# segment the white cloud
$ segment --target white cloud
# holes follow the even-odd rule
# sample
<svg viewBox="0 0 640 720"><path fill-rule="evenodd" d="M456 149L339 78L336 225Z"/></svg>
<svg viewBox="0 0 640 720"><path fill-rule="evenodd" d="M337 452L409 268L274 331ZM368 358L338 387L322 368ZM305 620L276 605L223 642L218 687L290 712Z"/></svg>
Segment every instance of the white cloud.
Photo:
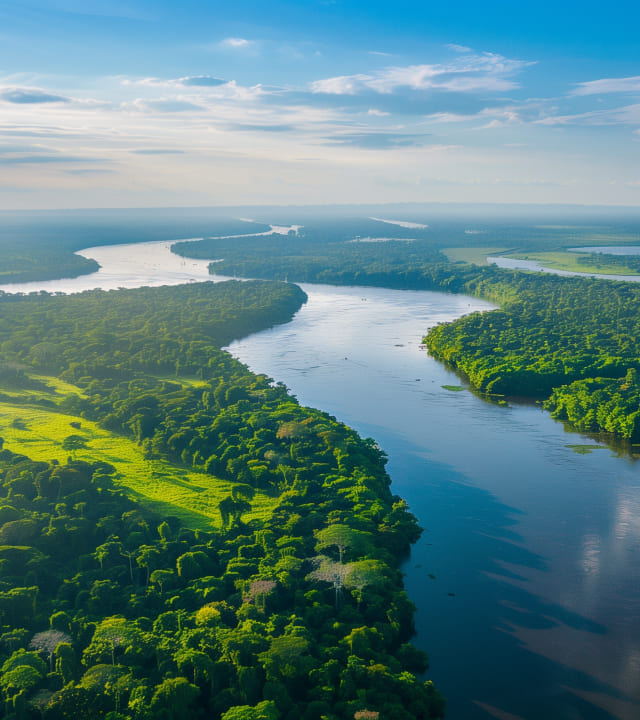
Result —
<svg viewBox="0 0 640 720"><path fill-rule="evenodd" d="M554 126L555 125L578 125L597 126L620 125L640 125L640 104L634 104L622 107L576 114L558 115L546 117L536 121L537 124Z"/></svg>
<svg viewBox="0 0 640 720"><path fill-rule="evenodd" d="M388 112L381 111L377 109L373 108L370 108L367 112L368 115L376 117L385 117L390 115L390 113Z"/></svg>
<svg viewBox="0 0 640 720"><path fill-rule="evenodd" d="M455 52L464 54L474 52L471 48L462 45L451 43L446 45L447 48Z"/></svg>
<svg viewBox="0 0 640 720"><path fill-rule="evenodd" d="M54 103L66 103L70 102L70 98L42 90L38 88L28 87L6 87L0 89L0 99L13 104L31 104Z"/></svg>
<svg viewBox="0 0 640 720"><path fill-rule="evenodd" d="M511 125L520 124L522 120L519 114L515 111L507 109L495 109L497 110L483 111L482 115L490 114L494 116L489 122L477 129L484 129L499 128Z"/></svg>
<svg viewBox="0 0 640 720"><path fill-rule="evenodd" d="M634 76L623 78L611 78L585 82L578 84L576 88L571 94L574 95L589 95L613 93L640 92L640 76Z"/></svg>
<svg viewBox="0 0 640 720"><path fill-rule="evenodd" d="M208 75L200 75L198 76L187 76L175 79L151 77L135 79L127 78L122 78L120 81L123 86L134 86L157 87L167 88L170 87L195 87L199 88L216 87L226 84L228 81Z"/></svg>
<svg viewBox="0 0 640 720"><path fill-rule="evenodd" d="M512 75L535 63L511 59L493 53L466 55L446 64L426 64L401 67L391 67L369 74L359 74L333 77L311 82L311 92L318 93L344 95L354 95L368 90L383 94L391 93L400 88L407 88L413 90L439 90L453 92L463 92L482 91L501 92L517 88L518 84L511 79Z"/></svg>
<svg viewBox="0 0 640 720"><path fill-rule="evenodd" d="M179 98L161 98L149 100L138 99L131 103L126 103L122 105L124 110L132 109L147 113L169 113L184 112L201 111L205 109L201 106L187 100Z"/></svg>
<svg viewBox="0 0 640 720"><path fill-rule="evenodd" d="M339 95L354 95L373 78L368 75L360 74L362 75L342 76L334 77L312 82L311 89L313 93L319 93Z"/></svg>
<svg viewBox="0 0 640 720"><path fill-rule="evenodd" d="M229 37L223 40L221 44L226 47L236 49L248 48L254 44L254 42L244 38Z"/></svg>

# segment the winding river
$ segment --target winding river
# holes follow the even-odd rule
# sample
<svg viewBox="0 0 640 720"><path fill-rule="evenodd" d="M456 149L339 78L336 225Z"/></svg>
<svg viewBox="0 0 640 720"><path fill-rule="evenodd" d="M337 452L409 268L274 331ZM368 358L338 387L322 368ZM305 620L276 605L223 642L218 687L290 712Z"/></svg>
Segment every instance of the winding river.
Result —
<svg viewBox="0 0 640 720"><path fill-rule="evenodd" d="M302 285L310 299L291 322L231 344L229 350L252 369L284 382L302 403L322 408L367 436L373 436L387 453L394 492L406 498L425 530L405 566L407 590L418 607L416 644L430 652L429 675L448 698L450 720L576 720L636 720L640 715L640 482L636 461L583 436L568 433L535 404L492 405L460 387L460 380L420 349L420 338L430 325L492 306L478 299L440 293L309 285ZM182 283L208 278L206 262L185 260L169 253L170 242L92 248L81 252L101 264L100 272L79 279L1 287L5 291L73 292L96 287L110 288Z"/></svg>

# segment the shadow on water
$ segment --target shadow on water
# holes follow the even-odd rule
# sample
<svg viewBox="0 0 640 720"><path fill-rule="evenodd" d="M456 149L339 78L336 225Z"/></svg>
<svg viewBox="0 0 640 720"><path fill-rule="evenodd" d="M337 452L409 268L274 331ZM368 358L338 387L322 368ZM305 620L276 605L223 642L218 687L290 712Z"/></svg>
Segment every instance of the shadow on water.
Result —
<svg viewBox="0 0 640 720"><path fill-rule="evenodd" d="M576 649L562 644L566 632L592 637L605 635L607 628L560 605L551 603L526 589L528 572L545 573L546 561L523 546L517 531L519 511L499 503L490 492L469 484L464 476L447 466L430 461L422 454L396 438L388 449L391 458L388 469L393 479L393 491L405 497L425 530L404 567L407 592L418 606L415 644L429 652L431 664L429 676L448 699L448 720L485 720L492 717L502 720L607 720L640 717L640 707L619 690L578 669L569 656ZM543 637L543 648L533 652L521 639L523 633Z"/></svg>

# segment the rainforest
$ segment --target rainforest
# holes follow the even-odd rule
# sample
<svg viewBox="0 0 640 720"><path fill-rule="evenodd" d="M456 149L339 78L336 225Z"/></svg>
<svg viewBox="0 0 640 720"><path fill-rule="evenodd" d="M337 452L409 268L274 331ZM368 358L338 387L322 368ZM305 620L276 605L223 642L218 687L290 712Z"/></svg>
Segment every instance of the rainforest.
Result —
<svg viewBox="0 0 640 720"><path fill-rule="evenodd" d="M394 492L384 449L327 413L301 405L280 379L251 371L222 348L236 340L290 322L308 299L295 282L462 293L491 301L497 307L425 328L424 346L489 403L533 399L571 427L631 450L640 437L636 284L506 270L482 263L490 252L566 247L576 239L542 231L531 241L523 228L494 225L489 237L466 233L467 222L409 229L371 218L309 219L289 232L247 233L247 222L230 219L178 230L170 225L161 232L213 229L210 238L173 244L176 257L209 259L214 275L261 279L62 294L42 292L12 294L6 284L0 299L1 496L0 501L0 681L6 718L181 718L260 719L441 718L447 703L430 679L428 655L413 644L415 607L404 587L402 567L423 530L405 500ZM92 271L95 261L76 267L86 227L57 246L59 266L39 247L58 232L55 223L40 234L8 227L4 267L15 282ZM132 238L125 219L103 231L113 244ZM35 270L17 263L20 246Z"/></svg>

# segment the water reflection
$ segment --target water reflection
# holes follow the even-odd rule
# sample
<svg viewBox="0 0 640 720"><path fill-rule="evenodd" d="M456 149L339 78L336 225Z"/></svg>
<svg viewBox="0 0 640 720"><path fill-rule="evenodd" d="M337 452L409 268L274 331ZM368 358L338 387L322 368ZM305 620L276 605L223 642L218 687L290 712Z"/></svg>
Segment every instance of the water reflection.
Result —
<svg viewBox="0 0 640 720"><path fill-rule="evenodd" d="M0 290L8 293L54 292L73 293L100 288L106 290L147 286L175 285L198 281L213 280L208 271L209 261L186 259L171 253L170 248L173 242L152 242L87 248L76 253L84 257L96 260L101 267L97 272L75 278L10 284L0 286Z"/></svg>
<svg viewBox="0 0 640 720"><path fill-rule="evenodd" d="M640 282L640 275L630 275L608 274L584 272L568 271L547 267L537 261L528 260L504 257L500 256L487 256L486 260L490 264L494 264L499 267L509 269L517 269L526 270L534 272L544 272L569 277L573 276L612 280L631 282Z"/></svg>
<svg viewBox="0 0 640 720"><path fill-rule="evenodd" d="M633 462L604 450L586 455L574 453L562 427L537 405L490 406L468 392L449 392L441 386L459 384L460 380L415 348L415 339L430 324L455 309L432 295L304 286L311 300L288 327L273 329L234 344L231 350L252 368L284 381L304 403L322 407L367 436L375 437L389 456L394 491L406 498L428 532L416 546L406 567L408 592L418 605L418 643L430 653L433 678L450 699L449 720L479 720L488 716L558 720L619 718L625 720L640 716L640 686L628 671L628 659L640 646L640 627L632 606L639 593L632 579L640 574L639 554L624 552L615 527L634 513L634 505L620 511L620 497L639 497ZM629 565L615 560L620 554Z"/></svg>
<svg viewBox="0 0 640 720"><path fill-rule="evenodd" d="M421 599L417 615L418 643L428 649L433 663L430 675L449 698L449 718L474 720L488 717L555 718L599 720L612 717L608 711L585 700L579 693L590 692L601 698L629 704L629 696L618 687L592 676L593 653L588 653L587 667L578 660L584 651L608 633L605 626L558 603L548 601L532 592L528 580L533 571L543 574L549 570L549 562L526 547L517 529L522 513L503 504L487 491L473 486L451 467L419 459L420 451L397 440L391 452L393 477L403 477L403 493L413 507L425 510L429 528L413 552L407 567L406 587L412 597Z"/></svg>
<svg viewBox="0 0 640 720"><path fill-rule="evenodd" d="M394 492L406 497L426 531L405 567L407 589L417 606L417 642L430 652L433 678L449 698L449 720L507 719L540 720L633 720L640 717L640 516L640 487L633 461L605 450L588 454L575 454L562 427L537 406L491 406L468 392L450 392L442 386L459 385L461 380L420 351L420 338L430 325L490 306L475 299L433 293L305 286L310 300L292 322L233 344L233 352L257 372L264 372L289 386L303 403L322 408L378 442L389 455ZM94 287L112 288L180 283L209 278L206 261L186 261L170 253L169 242L84 250L103 266L98 274L74 280L6 286L9 290L73 292ZM585 437L572 446L595 443Z"/></svg>

